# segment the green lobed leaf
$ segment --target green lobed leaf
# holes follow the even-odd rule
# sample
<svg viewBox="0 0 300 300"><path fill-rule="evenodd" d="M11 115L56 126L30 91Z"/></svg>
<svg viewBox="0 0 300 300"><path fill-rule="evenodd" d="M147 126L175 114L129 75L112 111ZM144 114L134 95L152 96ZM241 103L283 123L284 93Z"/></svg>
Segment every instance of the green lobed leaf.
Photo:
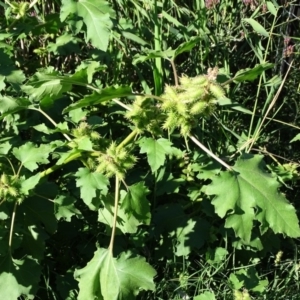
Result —
<svg viewBox="0 0 300 300"><path fill-rule="evenodd" d="M28 178L24 180L21 180L21 185L20 190L23 194L28 195L30 190L31 190L39 183L40 179L40 173L35 174L35 175Z"/></svg>
<svg viewBox="0 0 300 300"><path fill-rule="evenodd" d="M18 148L14 148L12 152L13 152L14 156L21 162L23 166L31 171L32 171L38 168L38 163L45 164L49 163L48 157L52 149L51 145L42 144L38 147L31 142L27 142L27 143L23 145Z"/></svg>
<svg viewBox="0 0 300 300"><path fill-rule="evenodd" d="M62 21L66 19L69 14L76 14L82 18L85 24L87 29L86 36L86 42L91 41L92 45L103 51L107 51L108 44L110 37L110 30L112 27L112 22L110 18L114 17L115 13L110 7L108 2L103 0L80 0L76 2L71 0L63 0L62 3L61 15L60 16Z"/></svg>
<svg viewBox="0 0 300 300"><path fill-rule="evenodd" d="M17 112L25 109L31 104L29 100L25 98L15 98L8 96L0 96L0 110L1 114L0 119L8 115L13 114Z"/></svg>
<svg viewBox="0 0 300 300"><path fill-rule="evenodd" d="M56 215L57 220L63 219L68 222L70 222L72 217L73 216L77 216L81 215L81 213L75 206L76 199L70 196L60 195L59 196L55 198L54 203L55 217Z"/></svg>
<svg viewBox="0 0 300 300"><path fill-rule="evenodd" d="M206 194L211 195L216 195L212 202L215 208L216 213L222 218L226 217L225 227L234 229L235 233L246 243L250 242L252 229L254 220L258 220L261 224L261 230L268 225L276 233L281 233L291 237L300 237L300 231L299 224L295 209L278 190L279 184L276 179L266 172L266 168L262 155L243 155L237 161L234 167L235 172L221 172L219 176L212 178L212 182L206 189Z"/></svg>
<svg viewBox="0 0 300 300"><path fill-rule="evenodd" d="M166 154L170 154L172 151L172 144L169 140L161 138L157 140L156 140L152 138L147 138L143 137L139 142L140 148L141 146L140 153L145 153L147 154L148 162L150 166L153 173L158 170L160 166L162 166L165 162Z"/></svg>
<svg viewBox="0 0 300 300"><path fill-rule="evenodd" d="M99 62L97 61L83 61L80 66L77 67L74 75L72 75L72 78L78 78L78 74L77 76L76 73L81 71L82 69L86 74L87 78L87 82L90 84L92 82L93 76L97 71L106 69L105 68L105 66L101 66Z"/></svg>
<svg viewBox="0 0 300 300"><path fill-rule="evenodd" d="M72 86L71 84L65 81L61 78L57 76L47 74L37 73L31 80L28 84L22 87L23 91L28 94L31 101L38 102L43 106L51 106L55 100L61 98L64 93L70 91Z"/></svg>
<svg viewBox="0 0 300 300"><path fill-rule="evenodd" d="M136 218L133 214L129 215L120 205L118 211L116 226L119 229L124 233L136 233L139 225L143 224L143 222L148 223L150 218L150 213L146 215L142 221ZM113 228L114 214L114 197L110 194L105 197L100 198L104 203L104 207L99 208L98 213L98 221L107 225L107 233L110 233L112 226ZM123 199L126 195L124 191L121 191L121 198Z"/></svg>
<svg viewBox="0 0 300 300"><path fill-rule="evenodd" d="M81 197L85 204L91 208L95 208L95 207L92 203L92 199L97 196L97 191L103 195L107 194L109 182L107 178L103 175L99 173L93 172L90 170L86 168L79 168L75 175L77 179L76 180L76 187L80 187L80 191Z"/></svg>
<svg viewBox="0 0 300 300"><path fill-rule="evenodd" d="M148 199L146 197L149 193L150 192L143 182L140 182L128 187L128 191L126 195L122 201L121 208L124 209L125 213L129 215L129 216L133 215L137 220L146 222L145 223L145 224L149 224L150 220L150 207Z"/></svg>
<svg viewBox="0 0 300 300"><path fill-rule="evenodd" d="M141 289L146 290L154 290L153 278L156 274L155 270L147 263L146 263L144 258L138 257L132 257L128 254L122 253L118 259L113 257L111 251L101 248L99 248L94 254L94 256L87 266L79 270L75 270L75 279L79 281L79 289L78 300L94 299L113 300L123 299L130 300L136 299L135 297Z"/></svg>

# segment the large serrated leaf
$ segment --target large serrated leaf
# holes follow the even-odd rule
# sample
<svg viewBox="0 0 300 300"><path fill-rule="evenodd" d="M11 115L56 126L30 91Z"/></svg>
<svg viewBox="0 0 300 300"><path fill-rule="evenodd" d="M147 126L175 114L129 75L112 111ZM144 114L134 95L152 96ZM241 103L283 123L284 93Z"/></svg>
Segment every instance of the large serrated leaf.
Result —
<svg viewBox="0 0 300 300"><path fill-rule="evenodd" d="M32 143L31 142L27 142L27 143L23 145L18 148L14 148L13 151L14 156L21 162L23 166L31 171L32 171L38 168L38 163L45 164L49 163L49 160L47 159L49 155L52 150L51 145L47 145L43 144L38 147Z"/></svg>
<svg viewBox="0 0 300 300"><path fill-rule="evenodd" d="M262 155L243 155L236 163L234 167L235 172L221 172L219 176L212 178L212 183L207 187L206 192L209 195L216 195L212 202L215 207L216 213L222 218L226 217L226 222L225 226L228 228L233 228L237 236L241 238L244 242L249 243L251 238L251 232L254 220L258 220L263 226L269 225L272 230L276 233L281 233L291 237L300 237L300 231L299 224L295 209L282 194L278 192L279 184L276 179L266 172L266 168Z"/></svg>
<svg viewBox="0 0 300 300"><path fill-rule="evenodd" d="M132 300L136 299L135 297L141 289L146 290L154 290L153 278L156 274L155 270L147 263L146 263L144 258L138 257L130 257L130 254L123 253L118 259L114 258L109 250L99 248L94 254L94 256L87 266L75 272L75 277L79 282L79 291L78 300L96 299L111 300L116 300L121 299Z"/></svg>
<svg viewBox="0 0 300 300"><path fill-rule="evenodd" d="M135 95L132 92L130 87L126 86L122 86L118 88L110 87L104 89L100 92L98 93L94 92L93 94L85 96L84 98L77 102L64 109L63 113L65 113L75 109L84 107L89 106L93 106L101 103L105 101L111 100L115 98L118 98Z"/></svg>
<svg viewBox="0 0 300 300"><path fill-rule="evenodd" d="M158 170L158 168L164 164L166 156L166 154L170 154L172 150L172 144L169 140L161 138L157 140L156 140L152 138L142 138L139 142L141 148L140 153L145 153L147 154L148 162L150 166L153 173Z"/></svg>
<svg viewBox="0 0 300 300"><path fill-rule="evenodd" d="M65 20L69 14L76 14L81 17L86 26L87 30L86 37L86 41L90 40L93 45L103 51L106 51L108 44L110 36L110 30L112 27L112 22L110 18L114 17L115 13L110 7L108 2L103 0L80 0L76 2L71 0L62 0L61 20Z"/></svg>
<svg viewBox="0 0 300 300"><path fill-rule="evenodd" d="M28 108L28 107L31 103L28 99L24 98L15 98L8 96L0 96L0 111L1 113L0 120L4 118L6 116Z"/></svg>

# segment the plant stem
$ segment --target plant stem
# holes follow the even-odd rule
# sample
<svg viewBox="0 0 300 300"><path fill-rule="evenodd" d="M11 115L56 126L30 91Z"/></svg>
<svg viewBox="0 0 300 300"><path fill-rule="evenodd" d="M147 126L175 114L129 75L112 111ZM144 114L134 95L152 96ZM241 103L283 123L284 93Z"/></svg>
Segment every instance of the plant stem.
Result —
<svg viewBox="0 0 300 300"><path fill-rule="evenodd" d="M19 202L15 201L14 207L11 220L11 224L9 236L9 252L12 257L11 251L12 241L12 239L13 231L15 218L16 214L16 211L18 203Z"/></svg>
<svg viewBox="0 0 300 300"><path fill-rule="evenodd" d="M171 59L170 61L173 71L174 79L176 88L177 86L178 88L178 84L179 85L177 72L175 64L174 59Z"/></svg>
<svg viewBox="0 0 300 300"><path fill-rule="evenodd" d="M109 250L112 256L113 256L113 249L115 236L116 230L117 217L118 211L119 193L119 180L117 176L114 177L116 178L115 185L115 195L114 212L114 216L113 220L112 229L111 238L109 246Z"/></svg>
<svg viewBox="0 0 300 300"><path fill-rule="evenodd" d="M134 129L121 143L117 146L117 150L121 149L122 148L131 142L131 140L133 140L136 136L138 134L138 130L136 129Z"/></svg>
<svg viewBox="0 0 300 300"><path fill-rule="evenodd" d="M233 168L227 164L213 153L201 143L198 139L191 135L189 135L189 138L198 146L205 152L213 158L222 165L228 170L233 171Z"/></svg>
<svg viewBox="0 0 300 300"><path fill-rule="evenodd" d="M57 123L46 113L41 109L39 107L38 109L33 107L29 107L29 109L37 111L44 115L55 127L57 127ZM63 135L68 141L72 141L72 140L68 135L63 133Z"/></svg>
<svg viewBox="0 0 300 300"><path fill-rule="evenodd" d="M60 169L62 167L66 164L72 161L81 157L82 156L82 152L78 152L73 154L64 161L63 164L59 165L54 165L46 170L40 173L40 176L41 178L46 176L55 171L56 170Z"/></svg>

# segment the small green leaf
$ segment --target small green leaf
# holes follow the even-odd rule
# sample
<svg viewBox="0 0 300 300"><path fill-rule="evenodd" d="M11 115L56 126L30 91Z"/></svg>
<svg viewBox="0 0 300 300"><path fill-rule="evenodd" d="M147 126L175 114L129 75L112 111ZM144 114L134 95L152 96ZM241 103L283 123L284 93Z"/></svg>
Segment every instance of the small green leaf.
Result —
<svg viewBox="0 0 300 300"><path fill-rule="evenodd" d="M274 5L271 1L267 1L266 4L269 12L275 16L277 15L277 10Z"/></svg>
<svg viewBox="0 0 300 300"><path fill-rule="evenodd" d="M18 148L14 148L13 151L14 156L21 162L23 166L32 171L38 168L38 163L45 164L49 163L48 157L52 149L50 145L41 144L38 148L33 143L29 142L27 142L27 143Z"/></svg>
<svg viewBox="0 0 300 300"><path fill-rule="evenodd" d="M75 215L81 215L81 213L74 205L76 201L76 199L72 197L68 196L60 195L55 200L54 208L55 212L55 217L56 215L57 220L63 219L68 222L72 221L71 220L71 217Z"/></svg>
<svg viewBox="0 0 300 300"><path fill-rule="evenodd" d="M121 33L124 37L125 38L133 41L139 44L144 46L150 44L136 35L130 32L124 31L121 32Z"/></svg>
<svg viewBox="0 0 300 300"><path fill-rule="evenodd" d="M12 146L8 141L4 143L2 143L0 145L0 155L7 155L10 150Z"/></svg>
<svg viewBox="0 0 300 300"><path fill-rule="evenodd" d="M30 177L23 181L21 181L21 186L20 190L23 194L27 195L30 193L27 193L31 190L39 183L40 179L40 173L38 173L35 175Z"/></svg>
<svg viewBox="0 0 300 300"><path fill-rule="evenodd" d="M132 214L135 218L141 221L146 221L146 224L148 224L150 220L150 207L148 199L146 197L149 192L150 192L144 184L144 182L140 182L128 187L128 191L125 197L122 202L121 206L124 210L130 217Z"/></svg>
<svg viewBox="0 0 300 300"><path fill-rule="evenodd" d="M188 41L183 43L177 47L174 54L174 58L178 56L180 54L184 52L192 51L190 50L195 47L201 40L203 38L200 36L196 36L198 37L193 37L188 40Z"/></svg>
<svg viewBox="0 0 300 300"><path fill-rule="evenodd" d="M213 292L211 292L207 291L199 295L194 297L193 300L216 300L216 299Z"/></svg>
<svg viewBox="0 0 300 300"><path fill-rule="evenodd" d="M140 153L145 153L147 154L148 162L150 166L153 173L158 170L160 166L162 166L165 162L166 154L170 154L172 151L172 144L169 140L161 138L157 140L150 138L142 138L139 142L141 148Z"/></svg>
<svg viewBox="0 0 300 300"><path fill-rule="evenodd" d="M78 45L78 42L80 42L80 39L75 37L74 36L67 33L64 33L64 34L60 36L56 39L55 43L49 43L47 47L48 52L52 52L57 55L69 55L73 53L79 53L80 49Z"/></svg>
<svg viewBox="0 0 300 300"><path fill-rule="evenodd" d="M75 174L76 178L77 176L76 183L76 187L80 187L80 191L81 197L85 204L90 207L94 209L94 205L92 203L92 199L97 196L97 191L104 195L107 193L108 189L109 182L107 178L103 175L99 173L93 172L86 168L79 168L79 169Z"/></svg>
<svg viewBox="0 0 300 300"><path fill-rule="evenodd" d="M290 143L295 142L300 140L300 134L297 134L290 142Z"/></svg>
<svg viewBox="0 0 300 300"><path fill-rule="evenodd" d="M151 59L159 58L163 58L167 59L172 58L175 54L175 50L173 50L169 48L170 49L168 49L164 51L150 50L146 51L148 52L144 51L148 54L144 55L140 55L140 54L135 55L135 56L132 63L135 65L139 63L144 62Z"/></svg>
<svg viewBox="0 0 300 300"><path fill-rule="evenodd" d="M256 32L266 37L269 37L269 34L262 25L259 24L256 20L249 18L244 18L243 21L244 21L251 25L255 32Z"/></svg>
<svg viewBox="0 0 300 300"><path fill-rule="evenodd" d="M264 72L264 71L269 69L273 67L274 65L275 64L268 63L265 63L257 65L254 68L250 69L242 69L237 72L234 78L234 80L235 82L252 81L254 80Z"/></svg>

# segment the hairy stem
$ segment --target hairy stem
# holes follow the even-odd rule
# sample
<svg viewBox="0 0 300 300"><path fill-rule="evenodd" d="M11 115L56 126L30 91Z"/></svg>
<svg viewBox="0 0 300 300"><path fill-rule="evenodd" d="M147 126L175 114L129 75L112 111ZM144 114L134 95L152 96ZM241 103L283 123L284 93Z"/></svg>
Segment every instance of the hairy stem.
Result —
<svg viewBox="0 0 300 300"><path fill-rule="evenodd" d="M109 246L109 250L112 256L113 256L113 250L115 235L116 231L116 227L118 211L119 193L119 179L116 175L115 188L115 195L114 212L114 216L113 220L112 229L111 238Z"/></svg>

